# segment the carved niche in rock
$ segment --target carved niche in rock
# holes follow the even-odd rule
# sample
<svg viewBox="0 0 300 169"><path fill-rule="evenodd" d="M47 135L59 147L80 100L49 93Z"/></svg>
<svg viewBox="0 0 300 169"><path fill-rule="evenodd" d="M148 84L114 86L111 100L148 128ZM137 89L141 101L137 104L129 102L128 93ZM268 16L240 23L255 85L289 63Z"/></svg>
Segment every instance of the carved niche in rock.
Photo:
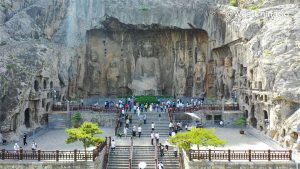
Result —
<svg viewBox="0 0 300 169"><path fill-rule="evenodd" d="M114 58L109 64L109 66L107 70L106 78L107 78L108 95L115 95L117 94L118 86L119 88L118 83L120 74L118 64L119 66L119 63L117 59L118 58Z"/></svg>
<svg viewBox="0 0 300 169"><path fill-rule="evenodd" d="M200 53L202 54L200 55L198 61L195 65L194 70L194 78L195 86L194 84L195 90L195 94L196 96L200 96L200 94L205 93L205 84L206 68L205 58L204 54Z"/></svg>
<svg viewBox="0 0 300 169"><path fill-rule="evenodd" d="M224 63L224 71L223 78L225 90L224 89L224 94L226 98L230 98L230 94L232 91L233 86L234 82L234 75L235 73L233 68L232 67L232 58L230 57L226 57Z"/></svg>
<svg viewBox="0 0 300 169"><path fill-rule="evenodd" d="M131 85L130 85L134 95L145 95L143 94L158 95L160 92L160 69L159 60L154 55L154 49L151 43L150 42L146 42L141 45L138 58L136 62L136 63L133 80Z"/></svg>

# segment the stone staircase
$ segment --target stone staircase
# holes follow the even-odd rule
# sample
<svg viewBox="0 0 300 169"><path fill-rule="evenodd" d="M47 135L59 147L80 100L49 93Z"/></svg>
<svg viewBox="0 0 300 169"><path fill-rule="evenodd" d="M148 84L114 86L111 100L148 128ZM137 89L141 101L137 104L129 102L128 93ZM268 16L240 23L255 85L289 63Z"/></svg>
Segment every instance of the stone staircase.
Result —
<svg viewBox="0 0 300 169"><path fill-rule="evenodd" d="M116 146L115 150L110 152L108 159L108 168L106 169L127 169L129 165L129 161L130 153L129 155L130 147L131 146Z"/></svg>
<svg viewBox="0 0 300 169"><path fill-rule="evenodd" d="M164 152L164 156L162 157L160 156L160 152L158 149L158 162L162 161L163 165L164 165L164 169L180 169L179 157L179 153L178 152L177 157L176 159L174 155L174 151L173 147L170 147L169 145L169 150Z"/></svg>
<svg viewBox="0 0 300 169"><path fill-rule="evenodd" d="M147 165L146 169L155 169L155 147L153 146L134 146L133 151L134 149L133 154L132 165L132 169L139 169L138 166L139 163L141 162L145 162Z"/></svg>
<svg viewBox="0 0 300 169"><path fill-rule="evenodd" d="M48 128L53 129L61 129L66 128L70 126L70 115L67 113L50 113L48 116Z"/></svg>
<svg viewBox="0 0 300 169"><path fill-rule="evenodd" d="M141 137L150 137L151 130L151 126L152 120L155 124L155 132L158 131L160 135L160 137L168 137L169 129L169 120L168 115L167 113L163 113L151 112L147 111L149 112L144 112L140 114L141 118L142 119L143 115L146 114L147 120L146 124L143 123L143 120L141 120L140 119L137 115L132 112L127 113L132 115L132 124L129 125L128 136L131 136L132 132L132 129L134 125L135 125L137 128L139 124L142 124L142 133ZM119 128L119 134L120 132L123 136L123 127L125 126L125 122L122 127ZM161 117L159 117L159 114L161 114ZM137 135L138 137L138 132Z"/></svg>

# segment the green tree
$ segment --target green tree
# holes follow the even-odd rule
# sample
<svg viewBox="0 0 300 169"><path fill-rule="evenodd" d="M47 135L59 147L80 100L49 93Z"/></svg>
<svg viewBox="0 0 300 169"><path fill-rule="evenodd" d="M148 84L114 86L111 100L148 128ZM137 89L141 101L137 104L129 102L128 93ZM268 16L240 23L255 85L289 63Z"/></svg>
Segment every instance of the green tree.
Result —
<svg viewBox="0 0 300 169"><path fill-rule="evenodd" d="M87 153L86 148L90 146L95 146L100 144L105 141L105 138L97 136L94 135L98 134L102 134L103 132L104 131L100 129L96 123L89 122L85 122L78 128L72 128L66 129L66 133L69 135L67 139L65 141L67 144L77 142L75 141L79 141L83 143L83 145L85 153L85 157L87 157Z"/></svg>
<svg viewBox="0 0 300 169"><path fill-rule="evenodd" d="M215 135L215 131L214 129L196 128L192 128L192 130L188 132L178 133L174 136L169 137L170 142L185 150L189 150L192 144L198 145L197 146L199 150L199 146L223 146L227 142L221 139L217 136Z"/></svg>
<svg viewBox="0 0 300 169"><path fill-rule="evenodd" d="M245 117L241 117L235 121L235 125L239 126L240 128L240 133L243 134L244 134L244 130L241 128L244 127L247 123L247 119Z"/></svg>
<svg viewBox="0 0 300 169"><path fill-rule="evenodd" d="M78 112L74 113L74 115L72 117L73 126L75 127L79 127L80 125L80 123L82 119L81 112Z"/></svg>

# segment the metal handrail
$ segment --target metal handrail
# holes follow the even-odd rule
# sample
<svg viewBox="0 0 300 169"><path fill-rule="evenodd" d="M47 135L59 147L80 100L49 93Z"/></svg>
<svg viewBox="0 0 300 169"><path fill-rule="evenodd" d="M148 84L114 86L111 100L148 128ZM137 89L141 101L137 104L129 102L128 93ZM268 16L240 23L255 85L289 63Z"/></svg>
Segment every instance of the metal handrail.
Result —
<svg viewBox="0 0 300 169"><path fill-rule="evenodd" d="M179 156L180 169L184 169L184 162L183 155L180 151Z"/></svg>
<svg viewBox="0 0 300 169"><path fill-rule="evenodd" d="M133 153L133 137L131 137L131 144L130 151L129 164L129 169L132 169L132 165Z"/></svg>
<svg viewBox="0 0 300 169"><path fill-rule="evenodd" d="M110 157L108 157L111 150L111 140L112 140L110 136L109 139L108 143L106 142L107 145L106 148L107 146L106 151L104 162L104 165L106 162L105 169L108 169L108 158Z"/></svg>
<svg viewBox="0 0 300 169"><path fill-rule="evenodd" d="M155 149L155 168L158 169L158 147L156 142Z"/></svg>

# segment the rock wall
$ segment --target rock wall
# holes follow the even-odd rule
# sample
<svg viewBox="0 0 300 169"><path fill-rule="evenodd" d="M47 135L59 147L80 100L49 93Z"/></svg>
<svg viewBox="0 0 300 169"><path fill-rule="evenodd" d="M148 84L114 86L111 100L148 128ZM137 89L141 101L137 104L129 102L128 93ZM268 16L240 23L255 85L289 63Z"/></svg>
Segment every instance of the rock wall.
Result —
<svg viewBox="0 0 300 169"><path fill-rule="evenodd" d="M67 98L96 95L109 96L139 94L159 94L177 96L198 96L202 94L216 98L236 98L252 126L281 141L284 136L280 134L289 117L299 108L300 102L299 78L300 60L299 42L300 36L299 28L300 6L296 4L290 4L254 10L239 9L231 6L217 4L229 2L194 0L188 2L184 0L158 0L144 1L128 0L124 1L116 0L65 0L13 1L1 0L0 21L0 71L1 75L0 88L1 131L6 136L22 128L31 128L46 123L48 109L52 103L53 99L58 101ZM288 131L294 134L298 132L292 127ZM289 147L295 144L285 144ZM274 123L278 128L274 129Z"/></svg>

